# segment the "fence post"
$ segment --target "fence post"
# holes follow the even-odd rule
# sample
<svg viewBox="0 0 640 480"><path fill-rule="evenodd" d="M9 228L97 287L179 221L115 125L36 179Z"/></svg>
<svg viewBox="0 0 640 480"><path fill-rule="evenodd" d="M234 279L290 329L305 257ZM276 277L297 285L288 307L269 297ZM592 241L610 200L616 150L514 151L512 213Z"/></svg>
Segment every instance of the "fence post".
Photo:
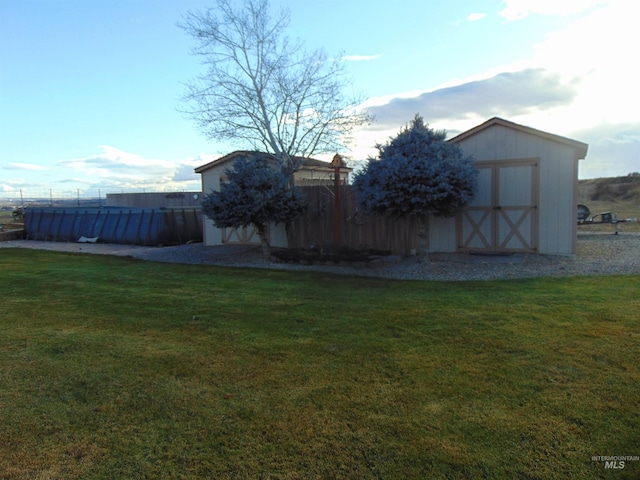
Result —
<svg viewBox="0 0 640 480"><path fill-rule="evenodd" d="M344 164L342 157L336 153L332 160L331 164L334 169L334 186L335 190L334 207L334 241L336 248L339 248L341 244L341 168Z"/></svg>

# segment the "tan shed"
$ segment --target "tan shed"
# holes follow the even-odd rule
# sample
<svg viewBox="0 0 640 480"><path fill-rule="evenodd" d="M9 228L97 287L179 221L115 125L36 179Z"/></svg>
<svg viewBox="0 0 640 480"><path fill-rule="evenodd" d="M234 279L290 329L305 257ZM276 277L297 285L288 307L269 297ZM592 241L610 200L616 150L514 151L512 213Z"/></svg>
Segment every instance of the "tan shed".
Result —
<svg viewBox="0 0 640 480"><path fill-rule="evenodd" d="M570 255L575 253L577 230L577 204L578 162L587 155L587 144L497 118L493 118L451 139L461 147L465 153L473 156L479 171L479 190L470 205L454 219L431 219L429 251L512 252L525 252L558 255Z"/></svg>
<svg viewBox="0 0 640 480"><path fill-rule="evenodd" d="M225 181L225 170L232 166L235 161L241 158L251 159L258 155L267 155L259 152L249 151L235 151L195 169L195 173L201 174L203 195L215 191L219 191L221 183ZM259 245L260 241L255 227L237 228L217 228L211 220L204 217L204 245L240 244ZM300 159L302 167L294 173L294 184L299 185L322 185L326 184L333 185L334 168L331 163L311 158L294 157L296 161ZM285 225L270 224L268 228L269 240L272 247L288 247L288 242ZM344 166L340 169L342 183L346 183L351 168ZM275 157L272 157L274 168L279 168Z"/></svg>

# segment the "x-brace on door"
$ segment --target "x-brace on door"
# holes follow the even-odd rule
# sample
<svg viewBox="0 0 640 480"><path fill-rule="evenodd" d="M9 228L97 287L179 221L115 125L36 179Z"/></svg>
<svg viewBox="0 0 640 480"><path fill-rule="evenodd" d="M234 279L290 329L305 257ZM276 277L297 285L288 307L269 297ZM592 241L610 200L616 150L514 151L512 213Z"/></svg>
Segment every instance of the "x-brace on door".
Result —
<svg viewBox="0 0 640 480"><path fill-rule="evenodd" d="M479 189L473 201L458 215L457 222L458 249L465 251L494 252L536 252L538 247L538 159L491 162L480 162L476 164L479 172Z"/></svg>

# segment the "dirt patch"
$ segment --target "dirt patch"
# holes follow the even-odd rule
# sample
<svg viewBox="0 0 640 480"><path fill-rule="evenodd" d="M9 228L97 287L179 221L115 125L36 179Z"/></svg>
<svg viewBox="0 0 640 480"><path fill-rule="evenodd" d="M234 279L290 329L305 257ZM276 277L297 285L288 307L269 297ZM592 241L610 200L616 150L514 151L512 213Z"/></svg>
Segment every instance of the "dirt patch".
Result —
<svg viewBox="0 0 640 480"><path fill-rule="evenodd" d="M1 228L6 231L7 230L11 230L24 229L24 224L22 223L5 223L1 225L0 226Z"/></svg>
<svg viewBox="0 0 640 480"><path fill-rule="evenodd" d="M3 242L15 240L20 240L24 238L24 230L21 225L19 228L7 228L3 225L0 229L0 242Z"/></svg>

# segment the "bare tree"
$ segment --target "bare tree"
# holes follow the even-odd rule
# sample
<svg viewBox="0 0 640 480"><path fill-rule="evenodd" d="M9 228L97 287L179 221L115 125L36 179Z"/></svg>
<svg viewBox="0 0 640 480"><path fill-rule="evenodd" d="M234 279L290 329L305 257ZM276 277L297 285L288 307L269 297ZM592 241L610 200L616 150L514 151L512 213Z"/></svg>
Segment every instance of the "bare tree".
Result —
<svg viewBox="0 0 640 480"><path fill-rule="evenodd" d="M231 140L274 155L281 163L283 172L290 178L300 166L293 157L307 157L315 154L340 151L349 141L352 128L370 122L369 114L358 109L360 99L344 97L347 84L342 57L330 59L321 51L307 52L300 41L291 43L284 33L290 21L289 12L283 9L278 17L271 17L268 0L246 0L237 8L238 2L231 0L216 0L215 7L203 11L189 12L179 26L197 41L192 53L202 58L208 70L188 83L185 99L189 107L185 113L197 122L203 133L210 139Z"/></svg>

